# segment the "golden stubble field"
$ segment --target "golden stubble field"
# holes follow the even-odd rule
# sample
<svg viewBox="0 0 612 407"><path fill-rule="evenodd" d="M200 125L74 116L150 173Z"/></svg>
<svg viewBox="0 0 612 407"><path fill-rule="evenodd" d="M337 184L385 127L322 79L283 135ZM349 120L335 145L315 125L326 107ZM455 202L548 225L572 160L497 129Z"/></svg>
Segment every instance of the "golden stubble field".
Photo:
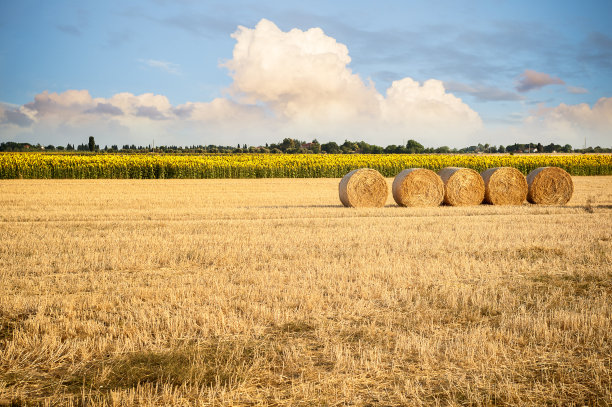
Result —
<svg viewBox="0 0 612 407"><path fill-rule="evenodd" d="M414 209L396 207L390 198L385 209L350 209L339 206L337 179L185 180L0 180L0 405L43 404L132 405L563 405L611 405L612 399L612 177L574 177L575 195L566 207L447 207Z"/></svg>

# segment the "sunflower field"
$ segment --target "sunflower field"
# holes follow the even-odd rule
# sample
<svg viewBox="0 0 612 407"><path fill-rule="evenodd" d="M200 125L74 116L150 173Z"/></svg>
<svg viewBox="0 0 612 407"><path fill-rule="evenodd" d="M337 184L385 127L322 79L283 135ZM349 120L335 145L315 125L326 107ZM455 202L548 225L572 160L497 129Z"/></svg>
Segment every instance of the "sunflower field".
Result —
<svg viewBox="0 0 612 407"><path fill-rule="evenodd" d="M149 178L300 178L341 177L353 169L366 167L376 169L385 176L392 177L407 168L426 168L436 171L447 166L471 168L479 172L488 168L506 166L515 167L525 174L538 167L553 166L563 168L572 175L612 175L612 155L600 154L566 155L448 155L433 154L427 155L393 154L305 154L301 155L277 154L194 155L118 154L83 154L1 153L0 158L0 179L33 178L39 179L58 178L125 178L138 179Z"/></svg>

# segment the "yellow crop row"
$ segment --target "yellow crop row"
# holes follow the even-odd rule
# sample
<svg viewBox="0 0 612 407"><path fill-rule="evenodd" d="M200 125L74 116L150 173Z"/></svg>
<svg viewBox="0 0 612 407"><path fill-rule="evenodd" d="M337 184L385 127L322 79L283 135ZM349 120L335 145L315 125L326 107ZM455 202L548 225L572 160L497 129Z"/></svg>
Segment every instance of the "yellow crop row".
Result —
<svg viewBox="0 0 612 407"><path fill-rule="evenodd" d="M366 154L344 155L307 154L301 155L271 154L198 155L93 154L89 155L28 153L2 153L0 157L0 178L214 178L298 178L341 177L353 169L367 167L375 169L388 177L393 177L405 168L427 168L435 171L448 166L471 168L479 172L488 168L506 166L515 167L525 174L538 167L547 166L561 167L573 175L612 175L612 155L600 154L566 155L452 155Z"/></svg>

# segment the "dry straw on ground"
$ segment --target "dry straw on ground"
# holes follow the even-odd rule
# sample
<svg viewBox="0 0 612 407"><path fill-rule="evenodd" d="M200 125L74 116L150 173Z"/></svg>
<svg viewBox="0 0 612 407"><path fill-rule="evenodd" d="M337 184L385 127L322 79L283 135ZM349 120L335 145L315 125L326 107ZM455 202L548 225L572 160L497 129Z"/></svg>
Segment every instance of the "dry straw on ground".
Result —
<svg viewBox="0 0 612 407"><path fill-rule="evenodd" d="M612 176L572 177L576 190L568 206L501 206L405 208L391 207L357 211L338 206L338 178L300 179L42 180L0 180L0 404L19 406L278 406L570 406L606 406L612 404L612 186Z"/></svg>
<svg viewBox="0 0 612 407"><path fill-rule="evenodd" d="M483 202L485 191L485 186L482 177L475 171L469 168L447 167L440 170L438 173L444 184L444 204L454 206L477 205Z"/></svg>
<svg viewBox="0 0 612 407"><path fill-rule="evenodd" d="M385 179L377 170L366 168L362 168L351 171L343 177L339 185L339 196L343 205L347 207L383 207L386 203L388 192L388 187Z"/></svg>
<svg viewBox="0 0 612 407"><path fill-rule="evenodd" d="M546 205L564 205L571 199L573 192L573 184L571 176L563 169L556 167L540 167L530 172L526 178L528 185L528 193L527 198L530 203Z"/></svg>
<svg viewBox="0 0 612 407"><path fill-rule="evenodd" d="M481 175L485 184L485 193L484 202L495 205L521 205L525 200L527 196L528 188L527 182L524 175L518 169L511 167L498 167L488 169L482 172Z"/></svg>
<svg viewBox="0 0 612 407"><path fill-rule="evenodd" d="M392 190L393 197L396 203L401 206L438 206L442 203L444 196L444 184L439 176L434 172L430 170L422 168L412 168L404 170L397 175L393 181Z"/></svg>

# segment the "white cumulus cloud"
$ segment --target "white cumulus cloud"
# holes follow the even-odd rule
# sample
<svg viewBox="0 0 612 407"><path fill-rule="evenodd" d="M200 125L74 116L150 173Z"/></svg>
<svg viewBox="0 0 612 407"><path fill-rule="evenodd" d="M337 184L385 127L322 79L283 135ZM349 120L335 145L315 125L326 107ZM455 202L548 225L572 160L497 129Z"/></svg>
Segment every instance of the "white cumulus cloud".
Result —
<svg viewBox="0 0 612 407"><path fill-rule="evenodd" d="M612 98L603 98L599 99L592 107L585 103L574 105L561 104L555 107L541 106L525 119L525 126L527 130L535 134L540 134L569 142L574 141L574 147L578 147L576 140L582 141L586 135L588 145L594 146L599 145L603 147L608 147L612 145Z"/></svg>
<svg viewBox="0 0 612 407"><path fill-rule="evenodd" d="M398 144L411 137L427 145L463 145L471 134L483 126L478 114L459 98L448 92L441 81L433 79L420 83L408 77L394 82L384 94L379 93L371 81L363 79L349 67L351 60L347 47L317 28L304 31L297 29L284 32L271 21L263 19L253 29L240 26L232 36L236 41L232 58L223 64L233 81L225 97L206 102L196 101L173 106L164 95L120 93L108 98L94 98L85 90L68 90L62 93L41 92L32 101L18 108L3 109L0 126L12 126L10 134L23 133L28 126L33 134L59 138L56 143L66 143L62 135L95 134L101 143L145 142L155 137L158 143L197 144L260 144L277 141L285 137L309 139L316 137L321 141L363 140L381 145ZM163 69L175 67L162 61L147 60L147 65Z"/></svg>
<svg viewBox="0 0 612 407"><path fill-rule="evenodd" d="M341 120L358 116L362 114L378 114L377 92L372 85L367 85L346 66L350 63L347 47L328 36L319 27L304 31L294 29L288 32L283 32L271 22L264 19L253 29L241 27L231 36L237 40L232 59L225 64L234 80L231 89L233 93L247 103L263 102L269 105L276 113L288 118L299 118Z"/></svg>
<svg viewBox="0 0 612 407"><path fill-rule="evenodd" d="M228 68L233 79L231 93L244 103L264 103L277 117L310 126L307 132L325 135L327 129L331 133L327 135L330 139L339 131L346 128L353 138L362 139L381 144L398 142L410 135L429 143L449 142L446 137L454 139L468 134L481 127L482 123L479 115L460 99L446 92L441 81L429 80L422 85L408 77L393 83L384 97L378 92L371 81L365 81L348 67L351 61L347 47L328 36L319 28L313 28L306 31L295 29L285 33L270 21L263 19L252 29L241 26L233 35L237 42L231 60L223 65Z"/></svg>
<svg viewBox="0 0 612 407"><path fill-rule="evenodd" d="M443 130L447 135L449 131L472 132L481 127L481 120L478 114L459 98L446 92L443 84L440 80L431 79L421 84L409 78L393 82L391 86L387 91L387 97L381 101L383 120L408 127L417 127L421 132L431 133Z"/></svg>

